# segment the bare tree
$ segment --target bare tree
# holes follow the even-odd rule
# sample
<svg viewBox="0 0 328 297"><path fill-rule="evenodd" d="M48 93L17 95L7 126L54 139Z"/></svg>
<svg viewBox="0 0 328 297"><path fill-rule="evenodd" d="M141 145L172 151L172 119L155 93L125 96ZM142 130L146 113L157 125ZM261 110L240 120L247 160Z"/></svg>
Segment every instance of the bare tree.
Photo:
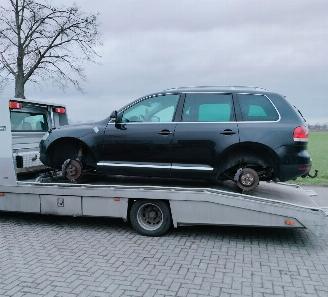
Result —
<svg viewBox="0 0 328 297"><path fill-rule="evenodd" d="M15 97L21 98L25 98L25 85L28 81L37 82L43 79L46 80L51 79L64 86L70 83L79 88L81 79L84 80L83 64L87 61L93 61L97 54L95 48L98 43L98 30L97 15L88 15L81 12L79 8L75 6L63 8L56 8L50 4L46 4L32 0L8 0L8 7L0 6L0 76L2 80L15 79Z"/></svg>

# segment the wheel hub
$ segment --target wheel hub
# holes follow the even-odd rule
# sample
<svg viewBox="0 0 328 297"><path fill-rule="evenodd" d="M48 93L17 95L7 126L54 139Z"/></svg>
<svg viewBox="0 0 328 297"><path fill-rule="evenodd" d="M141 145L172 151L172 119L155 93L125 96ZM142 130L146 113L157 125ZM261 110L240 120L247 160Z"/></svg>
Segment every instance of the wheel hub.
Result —
<svg viewBox="0 0 328 297"><path fill-rule="evenodd" d="M254 190L258 185L259 183L259 178L258 174L254 169L245 167L247 168L242 168L238 169L235 175L234 179L236 183L236 184L242 191L247 192Z"/></svg>
<svg viewBox="0 0 328 297"><path fill-rule="evenodd" d="M77 160L66 160L63 165L62 169L62 173L64 177L66 177L69 181L74 182L80 178L82 174L83 167L81 162Z"/></svg>
<svg viewBox="0 0 328 297"><path fill-rule="evenodd" d="M254 181L254 177L251 174L247 173L242 175L241 174L240 180L241 184L245 186L250 186L252 185Z"/></svg>
<svg viewBox="0 0 328 297"><path fill-rule="evenodd" d="M139 223L144 229L149 230L155 230L159 228L163 223L163 214L161 210L158 206L151 203L148 203L144 205L138 210L137 219Z"/></svg>

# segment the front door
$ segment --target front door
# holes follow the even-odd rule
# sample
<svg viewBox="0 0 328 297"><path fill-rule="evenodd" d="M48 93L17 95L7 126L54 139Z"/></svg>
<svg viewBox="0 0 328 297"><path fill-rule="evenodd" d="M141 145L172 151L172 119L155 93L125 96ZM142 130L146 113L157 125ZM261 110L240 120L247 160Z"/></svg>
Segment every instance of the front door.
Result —
<svg viewBox="0 0 328 297"><path fill-rule="evenodd" d="M119 123L109 123L105 133L103 148L103 159L97 164L101 169L114 174L153 176L162 176L169 177L171 166L171 146L176 125L173 121L176 109L179 99L179 95L167 94L163 95L157 95L150 98L144 99L136 103L119 113Z"/></svg>
<svg viewBox="0 0 328 297"><path fill-rule="evenodd" d="M184 105L180 121L177 125L172 146L172 153L173 157L172 164L172 176L177 177L208 177L215 174L217 168L220 162L220 153L230 146L239 142L238 124L236 123L235 116L234 102L232 94L208 93L185 93Z"/></svg>

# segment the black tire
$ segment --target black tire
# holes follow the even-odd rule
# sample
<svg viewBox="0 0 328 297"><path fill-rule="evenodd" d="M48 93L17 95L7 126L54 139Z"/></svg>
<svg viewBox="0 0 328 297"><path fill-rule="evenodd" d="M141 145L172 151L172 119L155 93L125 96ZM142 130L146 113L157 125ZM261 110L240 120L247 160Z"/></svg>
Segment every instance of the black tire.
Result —
<svg viewBox="0 0 328 297"><path fill-rule="evenodd" d="M250 192L255 190L259 184L259 177L257 173L254 169L250 168L243 168L239 174L236 181L236 185L244 192Z"/></svg>
<svg viewBox="0 0 328 297"><path fill-rule="evenodd" d="M164 235L168 232L172 225L172 221L171 214L169 206L165 201L151 200L141 200L135 202L132 206L129 213L131 225L138 233L142 235L156 237Z"/></svg>

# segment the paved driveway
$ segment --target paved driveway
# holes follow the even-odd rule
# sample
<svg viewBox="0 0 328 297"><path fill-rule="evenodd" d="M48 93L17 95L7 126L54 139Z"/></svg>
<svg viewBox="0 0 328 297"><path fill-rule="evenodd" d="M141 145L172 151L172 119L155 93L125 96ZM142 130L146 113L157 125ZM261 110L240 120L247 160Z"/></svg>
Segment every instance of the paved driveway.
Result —
<svg viewBox="0 0 328 297"><path fill-rule="evenodd" d="M0 221L0 296L233 296L328 296L328 234L318 237L305 230L291 230L217 227L188 227L180 228L161 238L149 238L138 235L120 220L104 219L47 217L11 214L1 214Z"/></svg>

